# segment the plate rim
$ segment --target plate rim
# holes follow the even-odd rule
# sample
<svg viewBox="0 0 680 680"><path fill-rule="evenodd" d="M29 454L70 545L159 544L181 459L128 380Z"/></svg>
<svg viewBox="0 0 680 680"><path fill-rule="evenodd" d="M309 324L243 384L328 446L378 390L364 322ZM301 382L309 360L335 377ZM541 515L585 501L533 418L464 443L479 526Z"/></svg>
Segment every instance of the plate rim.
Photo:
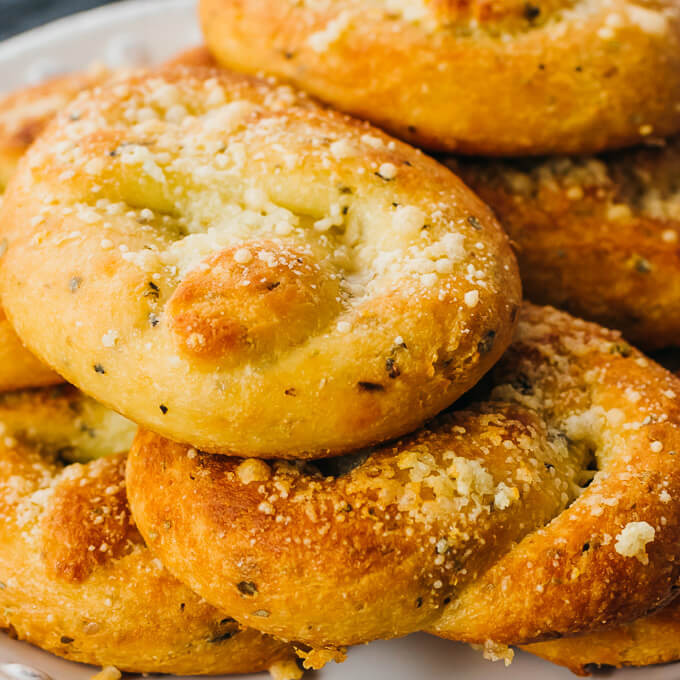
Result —
<svg viewBox="0 0 680 680"><path fill-rule="evenodd" d="M50 40L53 34L58 33L62 28L67 27L71 30L80 30L94 24L99 24L107 18L113 18L120 20L127 15L152 13L161 7L165 9L170 6L175 9L190 8L196 5L196 0L119 0L111 3L73 13L48 22L22 32L0 41L0 60L16 57L19 52L28 51Z"/></svg>

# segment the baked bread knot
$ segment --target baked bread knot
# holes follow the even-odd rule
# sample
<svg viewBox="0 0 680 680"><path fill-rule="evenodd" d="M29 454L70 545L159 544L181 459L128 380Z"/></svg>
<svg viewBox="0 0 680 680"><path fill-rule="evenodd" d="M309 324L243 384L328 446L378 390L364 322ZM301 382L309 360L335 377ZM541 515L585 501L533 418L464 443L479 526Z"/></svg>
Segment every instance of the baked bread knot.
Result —
<svg viewBox="0 0 680 680"><path fill-rule="evenodd" d="M0 100L0 195L3 193L21 157L56 114L85 89L100 84L110 78L120 75L122 71L115 72L101 66L95 66L87 70L51 79L43 83L11 93ZM61 377L47 367L30 353L16 335L3 311L0 307L0 391L4 391L57 384L64 381ZM215 65L205 48L195 48L181 53L167 63L174 65ZM5 247L0 240L0 251Z"/></svg>
<svg viewBox="0 0 680 680"><path fill-rule="evenodd" d="M97 66L88 70L51 79L40 84L13 92L0 99L0 194L4 190L15 170L19 160L37 137L57 113L61 110L83 90L102 82L111 75L111 71L103 67Z"/></svg>
<svg viewBox="0 0 680 680"><path fill-rule="evenodd" d="M680 344L680 136L653 145L598 156L560 157L537 160L491 161L451 159L447 162L493 209L515 244L525 293L533 302L558 306L574 314L621 330L628 340L649 350Z"/></svg>
<svg viewBox="0 0 680 680"><path fill-rule="evenodd" d="M287 457L323 456L353 449L410 431L451 403L479 380L509 344L520 299L519 278L507 238L486 206L448 170L417 151L366 125L322 108L289 88L215 70L176 68L157 73L143 72L83 94L29 150L5 199L0 217L9 246L2 267L4 305L20 336L34 352L80 388L155 431L209 451ZM49 329L36 309L52 314Z"/></svg>
<svg viewBox="0 0 680 680"><path fill-rule="evenodd" d="M675 0L456 0L376 0L368 4L359 0L331 0L324 2L289 0L200 0L200 17L207 45L221 65L248 73L267 72L289 81L343 111L371 121L399 137L430 149L489 155L516 155L550 153L584 153L630 145L650 137L662 137L680 131L680 8Z"/></svg>
<svg viewBox="0 0 680 680"><path fill-rule="evenodd" d="M476 643L518 644L629 621L659 607L671 597L680 574L678 561L680 472L677 461L680 450L680 380L624 343L619 335L552 309L524 306L514 342L474 397L482 400L444 413L418 432L395 443L343 457L314 462L244 460L201 453L140 429L127 462L128 495L140 531L169 570L210 602L257 629L319 647L348 645L424 630L453 639Z"/></svg>
<svg viewBox="0 0 680 680"><path fill-rule="evenodd" d="M286 677L299 678L293 648L254 631L242 629L233 619L213 608L173 578L149 552L131 519L124 483L125 453L137 427L68 386L57 388L0 394L0 420L3 436L0 440L0 628L67 659L97 665L112 665L126 671L189 674L242 673L267 669L273 665L291 670Z"/></svg>
<svg viewBox="0 0 680 680"><path fill-rule="evenodd" d="M574 673L582 676L589 675L591 670L598 666L620 667L629 666L645 666L670 662L680 660L680 602L676 600L671 604L650 616L632 622L595 633L537 643L523 647L528 651L550 661L567 667Z"/></svg>
<svg viewBox="0 0 680 680"><path fill-rule="evenodd" d="M31 352L27 350L16 334L0 305L0 392L31 387L49 386L63 382L62 378L34 356Z"/></svg>
<svg viewBox="0 0 680 680"><path fill-rule="evenodd" d="M102 81L110 75L106 69L95 68L85 72L56 78L36 86L14 92L0 99L0 195L3 193L21 157L58 111L62 110L83 89ZM0 307L0 391L50 385L62 382L62 378L39 361L24 347ZM6 243L0 240L0 251L4 250Z"/></svg>

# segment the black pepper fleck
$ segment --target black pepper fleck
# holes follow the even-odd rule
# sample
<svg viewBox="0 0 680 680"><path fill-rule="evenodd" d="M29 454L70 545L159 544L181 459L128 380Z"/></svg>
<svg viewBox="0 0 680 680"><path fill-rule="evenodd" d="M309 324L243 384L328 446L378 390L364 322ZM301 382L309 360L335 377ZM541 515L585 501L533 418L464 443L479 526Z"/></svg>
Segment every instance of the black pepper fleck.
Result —
<svg viewBox="0 0 680 680"><path fill-rule="evenodd" d="M652 267L649 261L642 257L638 256L634 259L633 266L637 272L646 274L652 271Z"/></svg>
<svg viewBox="0 0 680 680"><path fill-rule="evenodd" d="M385 181L388 182L392 181L395 178L389 178L384 176L378 171L374 172L375 175Z"/></svg>
<svg viewBox="0 0 680 680"><path fill-rule="evenodd" d="M62 644L69 644L73 642L74 640L73 638L66 636L61 636L60 640Z"/></svg>
<svg viewBox="0 0 680 680"><path fill-rule="evenodd" d="M613 344L610 350L610 354L617 354L625 358L630 357L632 353L632 349L627 343L621 342Z"/></svg>
<svg viewBox="0 0 680 680"><path fill-rule="evenodd" d="M99 374L104 374L107 372L106 371L102 365L98 363L97 363L93 365L93 367L94 371Z"/></svg>
<svg viewBox="0 0 680 680"><path fill-rule="evenodd" d="M258 594L258 589L255 583L253 582L242 581L237 584L237 588L242 595L252 597Z"/></svg>
<svg viewBox="0 0 680 680"><path fill-rule="evenodd" d="M535 20L541 13L540 7L530 3L526 3L524 9L524 15L526 19L531 22Z"/></svg>
<svg viewBox="0 0 680 680"><path fill-rule="evenodd" d="M494 330L489 330L482 339L478 343L477 348L480 355L483 355L491 351L493 347L495 339L496 331Z"/></svg>
<svg viewBox="0 0 680 680"><path fill-rule="evenodd" d="M365 381L361 381L357 383L360 390L371 392L376 391L384 391L385 388L382 384Z"/></svg>
<svg viewBox="0 0 680 680"><path fill-rule="evenodd" d="M144 297L149 297L158 298L160 294L160 289L153 281L149 281L148 284L149 289L143 293Z"/></svg>
<svg viewBox="0 0 680 680"><path fill-rule="evenodd" d="M482 229L482 225L478 218L474 216L469 216L467 219L468 223L475 229L477 230L481 230Z"/></svg>
<svg viewBox="0 0 680 680"><path fill-rule="evenodd" d="M401 373L399 367L398 367L394 358L391 357L386 359L385 363L385 367L389 377L393 379L397 378Z"/></svg>
<svg viewBox="0 0 680 680"><path fill-rule="evenodd" d="M159 407L161 411L164 415L168 412L168 408L166 405L162 404Z"/></svg>

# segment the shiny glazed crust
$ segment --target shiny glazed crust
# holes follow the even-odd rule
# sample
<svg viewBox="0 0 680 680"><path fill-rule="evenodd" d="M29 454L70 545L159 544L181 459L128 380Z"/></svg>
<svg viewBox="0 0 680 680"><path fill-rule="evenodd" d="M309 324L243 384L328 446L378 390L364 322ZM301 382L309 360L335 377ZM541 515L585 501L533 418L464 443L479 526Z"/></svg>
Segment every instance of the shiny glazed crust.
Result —
<svg viewBox="0 0 680 680"><path fill-rule="evenodd" d="M515 244L525 293L532 302L558 306L575 315L621 330L628 340L646 349L680 345L680 136L657 145L595 156L516 161L448 160L449 164L494 211Z"/></svg>
<svg viewBox="0 0 680 680"><path fill-rule="evenodd" d="M207 45L223 66L250 73L266 72L281 77L346 112L370 120L399 137L430 149L493 155L519 155L556 152L581 153L630 145L650 136L662 137L680 130L680 10L675 0L543 0L528 2L524 0L326 0L200 0L200 15Z"/></svg>
<svg viewBox="0 0 680 680"><path fill-rule="evenodd" d="M2 268L2 295L9 318L26 344L72 383L152 430L207 450L259 456L320 457L377 442L414 429L476 383L510 342L520 297L516 263L505 236L487 208L446 168L376 129L327 110L290 89L215 70L178 68L158 73L142 72L83 94L29 150L7 192L0 217L8 248ZM49 328L36 310L52 315Z"/></svg>
<svg viewBox="0 0 680 680"><path fill-rule="evenodd" d="M475 396L483 400L442 414L418 433L368 452L317 463L247 460L204 454L141 429L133 444L127 467L128 495L140 530L168 569L211 603L229 610L238 620L260 630L319 647L341 646L423 630L465 642L516 644L603 627L634 619L666 603L678 580L677 547L680 533L678 453L680 449L680 380L634 350L616 334L549 308L524 306L514 343Z"/></svg>
<svg viewBox="0 0 680 680"><path fill-rule="evenodd" d="M66 386L0 395L0 417L4 435L0 443L0 626L11 634L71 660L98 665L112 665L126 671L189 674L239 673L263 670L278 663L296 670L287 677L299 677L291 647L251 630L244 630L231 618L209 606L170 575L146 548L131 518L126 496L124 477L125 455L112 453L128 447L136 426ZM64 458L92 461L64 466Z"/></svg>

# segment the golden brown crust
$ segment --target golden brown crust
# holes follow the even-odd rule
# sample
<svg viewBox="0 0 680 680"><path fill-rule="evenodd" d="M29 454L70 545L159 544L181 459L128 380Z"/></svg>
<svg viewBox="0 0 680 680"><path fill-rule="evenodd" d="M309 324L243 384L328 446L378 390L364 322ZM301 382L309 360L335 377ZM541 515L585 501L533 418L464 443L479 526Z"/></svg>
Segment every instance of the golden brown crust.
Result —
<svg viewBox="0 0 680 680"><path fill-rule="evenodd" d="M56 114L60 111L81 92L102 82L113 75L111 71L102 67L94 67L89 70L52 79L41 84L11 93L0 100L0 195L3 192L21 157ZM48 368L24 347L0 307L0 391L4 391L57 384L63 382L63 378ZM211 59L202 47L179 54L168 63L183 64L210 65Z"/></svg>
<svg viewBox="0 0 680 680"><path fill-rule="evenodd" d="M680 660L680 601L676 601L652 615L624 625L589 634L528 645L523 649L550 661L567 667L576 675L588 675L592 667L601 666L623 667L628 666L646 666Z"/></svg>
<svg viewBox="0 0 680 680"><path fill-rule="evenodd" d="M215 70L177 68L158 73L143 72L82 95L32 147L7 193L0 216L9 245L2 268L4 305L19 334L33 350L71 382L153 430L211 451L286 457L323 456L383 440L414 429L476 383L509 343L520 297L517 267L506 237L486 206L446 168L376 129L322 108L289 88ZM48 330L34 310L49 309L53 319Z"/></svg>
<svg viewBox="0 0 680 680"><path fill-rule="evenodd" d="M322 265L306 250L268 240L250 241L249 247L259 254L255 260L243 263L234 258L240 246L228 248L207 257L198 268L188 273L170 297L166 309L169 324L183 352L192 356L209 358L236 363L257 354L273 355L279 350L302 343L306 338L323 330L341 310L341 283L332 271L323 271ZM251 285L241 285L249 278Z"/></svg>
<svg viewBox="0 0 680 680"><path fill-rule="evenodd" d="M574 314L620 330L628 340L646 349L680 345L680 136L661 144L592 157L563 158L516 161L493 161L451 160L447 162L492 208L515 244L525 293L533 302L558 306Z"/></svg>
<svg viewBox="0 0 680 680"><path fill-rule="evenodd" d="M3 437L0 441L0 626L14 635L71 660L98 665L110 665L133 672L160 672L180 674L242 673L266 669L276 662L294 661L291 647L250 630L242 630L234 620L212 608L167 573L145 546L130 516L124 481L125 454L109 455L129 445L135 427L68 386L46 390L0 395L0 421L3 425ZM107 456L84 464L63 465L63 456L86 460L99 455Z"/></svg>
<svg viewBox="0 0 680 680"><path fill-rule="evenodd" d="M467 642L515 644L607 626L640 617L668 600L678 579L677 546L680 535L680 473L676 461L680 445L680 380L621 341L619 335L553 310L526 305L513 344L478 394L484 401L440 416L418 433L372 451L319 463L246 460L203 454L144 430L137 435L127 464L128 495L140 530L162 561L178 577L213 604L228 609L239 620L258 629L315 646L332 647L407 634L420 629Z"/></svg>
<svg viewBox="0 0 680 680"><path fill-rule="evenodd" d="M16 334L9 321L5 318L4 313L0 307L0 392L31 387L47 386L63 382L63 378L50 369L27 350Z"/></svg>
<svg viewBox="0 0 680 680"><path fill-rule="evenodd" d="M86 70L53 78L42 83L13 92L0 99L0 194L4 191L21 157L54 117L60 111L84 90L102 83L113 76L123 74L120 70L116 72L102 66L97 65ZM205 47L196 47L182 52L166 62L165 66L215 66L214 60Z"/></svg>
<svg viewBox="0 0 680 680"><path fill-rule="evenodd" d="M200 13L206 43L220 64L248 73L266 72L281 77L347 112L369 120L407 140L432 149L493 155L519 155L557 152L580 153L627 146L650 136L662 137L680 130L680 11L675 0L553 0L530 3L518 0L422 0L415 2L400 0L331 0L324 2L285 0L201 0Z"/></svg>
<svg viewBox="0 0 680 680"><path fill-rule="evenodd" d="M165 66L170 67L179 66L215 68L217 65L212 55L205 46L198 46L183 51L166 62Z"/></svg>
<svg viewBox="0 0 680 680"><path fill-rule="evenodd" d="M86 71L54 78L41 84L14 92L0 100L0 194L4 190L21 157L56 114L60 111L82 91L110 77L110 71L103 68L94 68Z"/></svg>
<svg viewBox="0 0 680 680"><path fill-rule="evenodd" d="M143 543L131 521L124 484L111 484L112 478L116 477L122 463L121 458L101 464L105 468L113 466L84 485L81 478L68 478L54 488L49 511L41 521L43 538L41 550L46 573L53 578L63 581L78 583L84 582L97 567L120 559L131 552L134 547ZM93 507L93 498L106 498L107 521L101 521L100 516ZM89 546L98 546L107 545L106 551L88 550Z"/></svg>
<svg viewBox="0 0 680 680"><path fill-rule="evenodd" d="M3 192L21 157L58 111L62 109L83 89L103 80L109 73L103 69L95 69L90 71L53 79L40 85L14 92L0 100L0 195ZM16 335L4 312L0 309L0 391L52 385L64 381L61 377L49 369L26 349Z"/></svg>

